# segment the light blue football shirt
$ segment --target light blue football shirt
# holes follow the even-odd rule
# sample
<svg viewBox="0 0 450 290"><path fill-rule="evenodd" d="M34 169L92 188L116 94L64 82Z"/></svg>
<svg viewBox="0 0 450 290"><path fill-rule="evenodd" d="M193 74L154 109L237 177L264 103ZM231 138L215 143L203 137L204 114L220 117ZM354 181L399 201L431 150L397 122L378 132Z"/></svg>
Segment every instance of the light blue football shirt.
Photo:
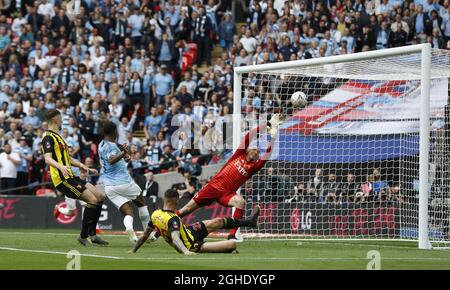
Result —
<svg viewBox="0 0 450 290"><path fill-rule="evenodd" d="M101 170L100 175L101 175L101 179L105 186L113 186L117 185L128 184L132 182L132 179L127 170L126 162L122 159L114 164L110 164L108 160L111 156L119 154L121 150L119 148L116 144L103 139L99 145L99 154L101 166Z"/></svg>

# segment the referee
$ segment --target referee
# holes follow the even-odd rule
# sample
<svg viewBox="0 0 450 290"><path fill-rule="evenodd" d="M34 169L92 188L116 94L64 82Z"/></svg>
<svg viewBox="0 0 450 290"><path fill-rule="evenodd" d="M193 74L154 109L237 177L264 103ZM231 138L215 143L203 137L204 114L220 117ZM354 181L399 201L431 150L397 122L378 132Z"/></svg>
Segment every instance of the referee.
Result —
<svg viewBox="0 0 450 290"><path fill-rule="evenodd" d="M104 199L104 195L96 189L93 185L82 180L77 176L75 176L71 168L73 166L77 167L84 172L98 174L97 170L88 168L87 166L69 156L68 146L65 140L57 133L61 130L62 120L60 112L52 108L45 114L45 118L48 123L48 129L44 134L42 141L42 146L45 157L45 162L49 167L52 181L55 188L66 196L73 199L80 199L86 202L87 204L83 214L82 229L78 241L84 246L89 246L88 235L90 238L90 242L101 245L107 245L110 244L96 235L96 226L100 216Z"/></svg>

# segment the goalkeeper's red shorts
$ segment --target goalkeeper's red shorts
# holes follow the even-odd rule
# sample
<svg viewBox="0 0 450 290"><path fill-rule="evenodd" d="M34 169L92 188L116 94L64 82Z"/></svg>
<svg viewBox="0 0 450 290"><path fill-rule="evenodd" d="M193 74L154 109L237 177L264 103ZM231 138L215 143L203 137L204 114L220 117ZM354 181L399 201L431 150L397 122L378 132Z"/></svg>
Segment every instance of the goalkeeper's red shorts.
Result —
<svg viewBox="0 0 450 290"><path fill-rule="evenodd" d="M198 205L202 206L209 205L215 201L216 201L223 206L228 207L228 204L231 198L237 194L237 193L233 191L225 192L218 190L210 185L208 184L199 191L193 198L193 199Z"/></svg>

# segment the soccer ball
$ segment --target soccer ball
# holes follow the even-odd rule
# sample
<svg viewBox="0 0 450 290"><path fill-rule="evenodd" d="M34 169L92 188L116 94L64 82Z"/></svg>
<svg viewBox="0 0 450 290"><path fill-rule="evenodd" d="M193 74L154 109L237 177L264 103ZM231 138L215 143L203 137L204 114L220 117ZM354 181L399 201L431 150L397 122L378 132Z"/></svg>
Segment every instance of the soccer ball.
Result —
<svg viewBox="0 0 450 290"><path fill-rule="evenodd" d="M306 106L308 101L307 102L307 98L306 94L300 91L301 92L296 92L292 94L291 99L291 103L294 108L302 108Z"/></svg>

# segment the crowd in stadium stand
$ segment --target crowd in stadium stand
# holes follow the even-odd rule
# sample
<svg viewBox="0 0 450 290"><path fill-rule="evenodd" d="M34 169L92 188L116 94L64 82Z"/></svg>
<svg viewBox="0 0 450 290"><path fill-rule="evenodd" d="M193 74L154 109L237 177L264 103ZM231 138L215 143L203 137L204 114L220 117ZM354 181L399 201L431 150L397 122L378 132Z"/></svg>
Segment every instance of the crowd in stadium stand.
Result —
<svg viewBox="0 0 450 290"><path fill-rule="evenodd" d="M264 169L265 172L249 180L244 194L249 202L278 203L284 203L299 202L316 203L332 205L345 205L351 203L362 204L360 203L383 202L414 202L416 192L409 190L407 194L398 181L390 181L384 176L379 168L372 169L367 175L362 175L358 176L354 171L349 171L345 174L341 175L336 173L337 169L326 169L318 168L311 170L310 174L299 176L290 173L297 170L290 170L283 167L274 168L270 166Z"/></svg>
<svg viewBox="0 0 450 290"><path fill-rule="evenodd" d="M246 23L237 27L230 0L129 0L125 1L109 0L20 0L10 1L0 0L0 106L1 190L46 181L48 177L40 146L41 135L48 128L43 116L48 109L56 108L61 111L63 118L63 135L71 148L73 157L98 167L97 145L102 135L102 122L112 120L118 124L119 143L131 143L132 160L128 165L134 176L178 170L195 176L200 173L201 167L227 158L230 150L226 150L225 126L215 126L227 122L227 114L233 113L233 68L237 66L337 55L429 42L436 48L450 48L450 0L349 0L345 1L333 0L262 0L238 1L235 9L244 11ZM250 79L244 85L244 112L256 114L272 106L280 96L266 93L259 83ZM213 59L211 53L215 48L222 49L221 57ZM199 130L190 130L193 120L200 124ZM136 132L144 130L143 138L137 137ZM31 190L23 189L19 193L30 194Z"/></svg>

